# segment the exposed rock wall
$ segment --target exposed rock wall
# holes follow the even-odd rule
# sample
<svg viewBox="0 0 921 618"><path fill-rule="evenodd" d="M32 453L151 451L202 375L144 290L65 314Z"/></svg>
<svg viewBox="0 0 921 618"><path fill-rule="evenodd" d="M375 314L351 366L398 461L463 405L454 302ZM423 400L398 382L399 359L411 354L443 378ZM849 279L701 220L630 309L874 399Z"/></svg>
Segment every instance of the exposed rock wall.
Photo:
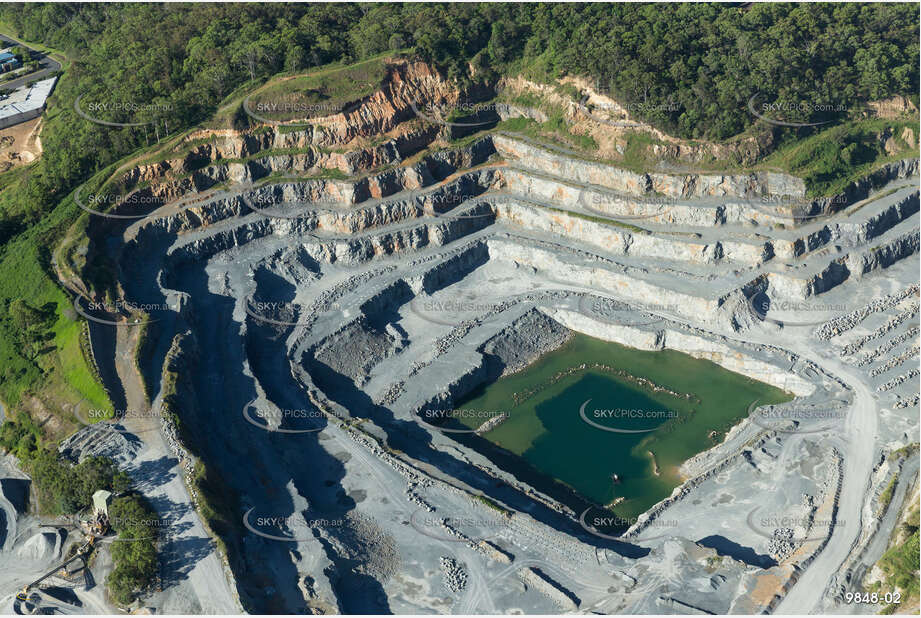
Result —
<svg viewBox="0 0 921 618"><path fill-rule="evenodd" d="M828 214L836 211L844 205L851 204L868 198L872 191L881 187L894 180L907 178L919 175L919 159L903 159L898 161L887 163L867 176L859 179L850 184L845 190L836 196L815 200L812 205L812 210L809 214Z"/></svg>
<svg viewBox="0 0 921 618"><path fill-rule="evenodd" d="M801 179L789 175L770 172L732 175L704 174L640 174L598 163L569 157L502 135L494 136L495 149L504 157L515 161L521 166L541 172L562 176L583 183L593 184L630 195L641 196L659 195L682 199L715 196L746 198L757 198L763 195L788 195L803 198L805 194L805 185Z"/></svg>
<svg viewBox="0 0 921 618"><path fill-rule="evenodd" d="M671 349L685 353L693 357L708 360L729 370L771 385L799 396L807 396L815 391L815 386L798 376L775 365L751 357L739 350L722 343L669 328L655 331L621 325L603 323L581 313L562 309L548 311L555 319L568 328L600 339L643 350L656 350Z"/></svg>
<svg viewBox="0 0 921 618"><path fill-rule="evenodd" d="M704 244L672 237L653 235L628 226L619 227L615 221L609 224L597 222L572 214L550 210L512 199L497 198L493 202L498 217L527 229L538 230L574 239L614 253L660 259L683 261L701 264L710 264L729 259L751 265L760 264L771 253L763 246L751 245L739 242Z"/></svg>
<svg viewBox="0 0 921 618"><path fill-rule="evenodd" d="M503 375L513 373L522 370L544 354L560 347L571 338L572 332L545 314L536 309L532 309L485 343L479 350L487 357L487 363L494 362L501 366Z"/></svg>
<svg viewBox="0 0 921 618"><path fill-rule="evenodd" d="M489 255L487 245L481 242L476 242L461 251L438 263L424 274L418 286L414 286L416 292L424 292L429 295L437 290L455 282L489 261Z"/></svg>
<svg viewBox="0 0 921 618"><path fill-rule="evenodd" d="M711 227L734 223L748 223L753 220L765 224L781 223L783 219L745 204L731 203L711 205L682 203L680 197L656 195L654 191L635 193L624 193L622 189L607 189L597 186L581 186L566 182L556 177L546 176L547 170L524 170L512 167L502 172L511 191L539 202L558 203L571 206L577 206L587 211L611 216L638 219L637 223L678 224L700 227ZM601 166L609 174L617 175L622 171L608 166ZM577 163L586 163L578 159L567 159ZM535 156L544 151L535 148Z"/></svg>
<svg viewBox="0 0 921 618"><path fill-rule="evenodd" d="M868 250L859 250L830 261L826 266L811 274L799 275L773 272L767 274L771 297L804 300L827 291L851 278L859 279L869 273L886 268L904 258L918 252L921 245L921 239L917 230L898 236Z"/></svg>
<svg viewBox="0 0 921 618"><path fill-rule="evenodd" d="M524 246L497 238L493 238L488 241L491 257L527 265L547 273L553 280L600 290L614 290L627 301L642 305L654 298L660 305L673 308L677 314L685 316L695 321L713 321L720 304L717 300L700 297L664 288L643 280L622 273L600 268L587 268L563 261L559 255L545 249Z"/></svg>
<svg viewBox="0 0 921 618"><path fill-rule="evenodd" d="M848 255L847 260L848 270L858 278L879 269L885 268L906 257L918 252L920 243L919 232L915 230L871 249L867 251L855 252Z"/></svg>

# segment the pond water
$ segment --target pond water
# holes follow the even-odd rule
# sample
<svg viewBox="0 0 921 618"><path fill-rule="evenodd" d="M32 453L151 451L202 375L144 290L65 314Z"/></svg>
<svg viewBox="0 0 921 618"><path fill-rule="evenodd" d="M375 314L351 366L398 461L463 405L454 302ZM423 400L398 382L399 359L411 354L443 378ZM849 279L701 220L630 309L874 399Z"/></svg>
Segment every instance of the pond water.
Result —
<svg viewBox="0 0 921 618"><path fill-rule="evenodd" d="M498 448L486 449L495 462L528 483L561 482L590 504L606 506L619 517L631 520L670 494L681 481L677 470L684 461L718 443L732 426L746 416L750 404L757 399L759 405L789 401L793 396L774 387L727 370L711 362L674 351L642 351L576 334L566 345L545 355L526 369L481 387L456 406L469 411L508 412L508 419L481 437ZM469 427L478 427L485 417L468 414L456 420ZM470 444L479 441L474 435L465 440Z"/></svg>

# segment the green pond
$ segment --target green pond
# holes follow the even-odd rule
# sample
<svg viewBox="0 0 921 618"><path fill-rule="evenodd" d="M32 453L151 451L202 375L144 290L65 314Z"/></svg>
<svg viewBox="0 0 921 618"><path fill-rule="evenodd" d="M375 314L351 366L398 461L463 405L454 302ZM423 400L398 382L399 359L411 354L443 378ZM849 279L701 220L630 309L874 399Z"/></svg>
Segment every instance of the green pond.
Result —
<svg viewBox="0 0 921 618"><path fill-rule="evenodd" d="M668 495L681 481L677 469L684 461L718 443L733 425L746 416L750 404L756 400L761 404L778 403L793 399L791 394L710 363L675 351L642 351L576 334L565 346L547 354L521 372L504 377L475 391L456 408L472 411L507 411L509 419L481 436L498 447L499 463L518 477L545 478L564 483L580 497L599 506L607 505L619 518L634 518ZM483 418L465 418L459 421L470 427L478 427ZM615 484L612 473L621 477Z"/></svg>

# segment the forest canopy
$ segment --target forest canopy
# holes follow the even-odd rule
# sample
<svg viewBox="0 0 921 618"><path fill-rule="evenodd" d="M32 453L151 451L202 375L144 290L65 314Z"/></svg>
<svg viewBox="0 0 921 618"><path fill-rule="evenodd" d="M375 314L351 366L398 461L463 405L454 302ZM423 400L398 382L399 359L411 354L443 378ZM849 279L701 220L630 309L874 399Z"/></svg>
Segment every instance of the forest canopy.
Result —
<svg viewBox="0 0 921 618"><path fill-rule="evenodd" d="M909 4L622 4L201 4L50 4L4 5L0 16L28 40L39 40L76 58L81 80L127 100L171 102L170 115L183 124L204 119L223 97L248 80L338 61L353 61L398 48L409 47L459 80L487 79L513 71L548 80L568 74L587 77L635 110L641 119L684 138L724 139L743 131L754 121L745 104L753 95L792 110L790 120L809 121L824 112L808 108L820 106L851 109L860 101L918 93L918 20L916 6Z"/></svg>

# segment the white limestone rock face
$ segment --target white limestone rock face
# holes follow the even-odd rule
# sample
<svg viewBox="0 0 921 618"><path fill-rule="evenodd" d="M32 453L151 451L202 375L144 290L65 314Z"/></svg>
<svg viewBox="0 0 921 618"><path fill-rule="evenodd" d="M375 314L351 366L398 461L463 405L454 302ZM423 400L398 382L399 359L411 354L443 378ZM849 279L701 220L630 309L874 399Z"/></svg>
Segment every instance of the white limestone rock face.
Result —
<svg viewBox="0 0 921 618"><path fill-rule="evenodd" d="M669 329L665 333L665 348L683 352L693 357L709 360L727 369L766 383L801 397L811 395L816 387L797 375L769 363L752 358L740 351L718 342Z"/></svg>
<svg viewBox="0 0 921 618"><path fill-rule="evenodd" d="M504 157L515 160L523 166L542 172L561 176L578 182L596 185L632 195L659 194L674 198L697 198L709 196L755 198L768 194L791 196L797 198L805 198L805 184L800 178L771 172L733 175L703 174L674 175L657 173L641 174L599 163L568 157L498 134L493 140L497 151Z"/></svg>
<svg viewBox="0 0 921 618"><path fill-rule="evenodd" d="M556 234L584 242L614 253L634 256L683 261L699 264L712 264L724 257L720 243L705 244L645 234L628 227L619 228L612 224L599 223L574 215L545 209L510 200L502 200L494 205L497 217L524 228ZM757 263L757 257L752 262L752 256L758 256L759 251L749 252L742 250L732 254L744 262L751 264Z"/></svg>
<svg viewBox="0 0 921 618"><path fill-rule="evenodd" d="M553 318L571 330L579 332L594 338L612 342L645 351L655 351L663 349L664 345L659 332L622 325L615 326L592 318L580 312L563 309L545 309Z"/></svg>
<svg viewBox="0 0 921 618"><path fill-rule="evenodd" d="M651 299L655 299L657 305L671 309L677 314L698 321L708 322L714 320L720 305L718 299L708 299L661 287L652 283L618 272L583 267L562 261L557 254L537 247L527 247L496 238L488 240L491 258L527 265L545 273L551 280L586 287L613 294L626 301L644 307Z"/></svg>
<svg viewBox="0 0 921 618"><path fill-rule="evenodd" d="M685 353L695 358L708 360L725 368L800 396L808 396L814 392L815 386L795 374L775 365L752 357L739 350L719 342L667 328L656 330L652 325L647 328L632 327L624 324L613 324L600 321L581 313L562 309L546 310L553 318L572 330L597 338L641 350L652 351L670 349Z"/></svg>

